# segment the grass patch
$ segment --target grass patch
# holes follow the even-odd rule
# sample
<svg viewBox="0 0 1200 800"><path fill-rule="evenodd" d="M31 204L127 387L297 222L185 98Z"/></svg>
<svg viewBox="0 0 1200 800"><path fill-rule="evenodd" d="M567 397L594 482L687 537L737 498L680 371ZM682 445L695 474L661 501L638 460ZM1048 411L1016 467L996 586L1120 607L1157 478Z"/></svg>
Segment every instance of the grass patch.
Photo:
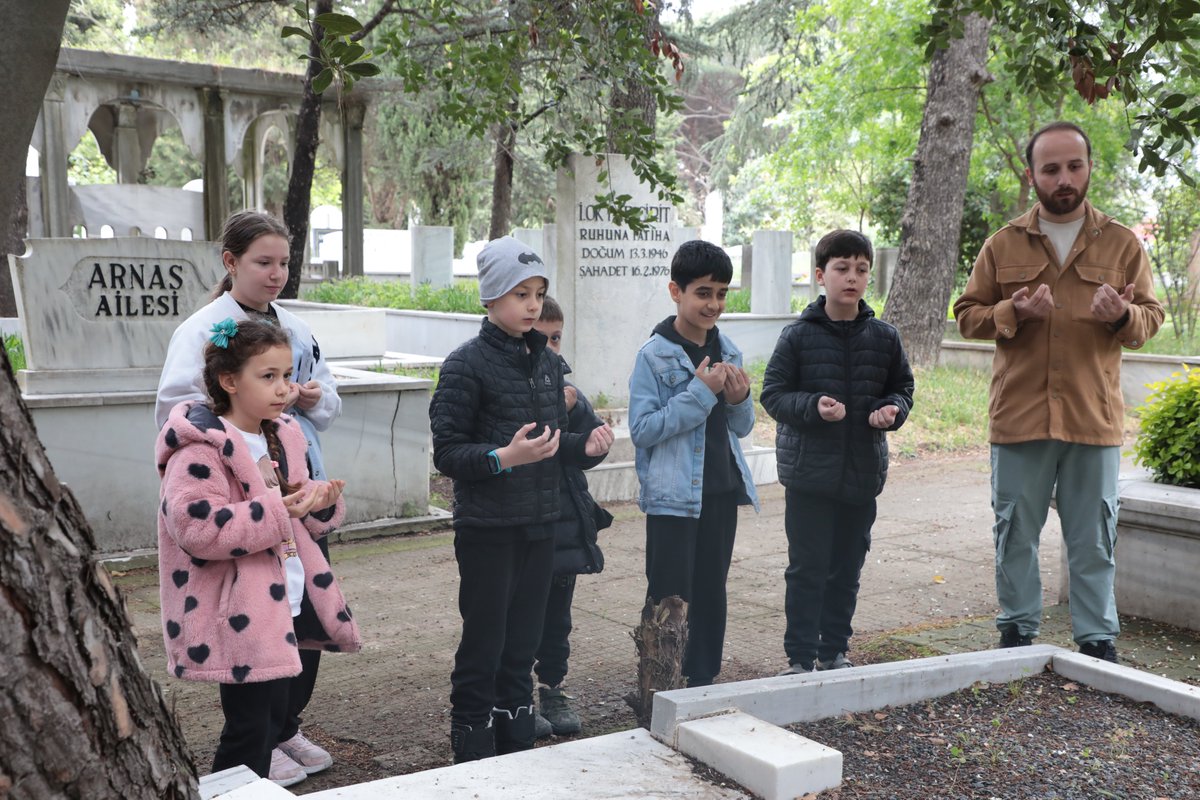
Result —
<svg viewBox="0 0 1200 800"><path fill-rule="evenodd" d="M907 421L900 430L889 434L892 450L900 455L913 457L928 452L950 453L984 447L987 443L988 388L991 376L990 371L959 367L938 366L933 368L915 368L914 406Z"/></svg>
<svg viewBox="0 0 1200 800"><path fill-rule="evenodd" d="M23 342L19 336L14 334L4 336L4 347L12 370L14 374L19 370L25 369L26 365Z"/></svg>
<svg viewBox="0 0 1200 800"><path fill-rule="evenodd" d="M371 371L386 374L391 374L406 377L432 380L435 388L440 377L440 367L435 366L415 367L387 367L380 365L371 368Z"/></svg>
<svg viewBox="0 0 1200 800"><path fill-rule="evenodd" d="M949 453L973 450L987 445L987 413L990 372L967 368L938 366L934 368L915 368L914 408L905 424L899 431L888 434L893 454L911 457L930 452ZM746 365L756 403L755 443L773 447L775 424L759 402L767 362L759 360Z"/></svg>
<svg viewBox="0 0 1200 800"><path fill-rule="evenodd" d="M479 300L478 281L470 279L457 280L449 287L435 288L428 284L422 284L414 287L407 281L375 281L360 276L339 281L321 284L310 288L304 292L303 299L315 302L399 309L478 314L486 313Z"/></svg>

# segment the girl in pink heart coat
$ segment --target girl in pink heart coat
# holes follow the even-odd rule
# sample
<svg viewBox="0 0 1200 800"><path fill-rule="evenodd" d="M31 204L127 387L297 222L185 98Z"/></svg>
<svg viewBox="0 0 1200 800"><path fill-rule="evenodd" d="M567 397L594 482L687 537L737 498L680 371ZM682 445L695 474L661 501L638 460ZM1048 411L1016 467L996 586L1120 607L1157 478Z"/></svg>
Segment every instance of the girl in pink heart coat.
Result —
<svg viewBox="0 0 1200 800"><path fill-rule="evenodd" d="M310 481L305 460L307 441L297 422L282 413L289 387L293 359L286 331L269 321L226 321L216 324L205 352L204 381L212 403L182 402L173 409L157 440L156 457L161 480L158 525L161 612L169 671L179 679L218 682L225 723L212 767L213 772L243 764L266 778L288 707L289 678L301 672L298 647L337 652L356 652L361 644L357 625L315 540L337 527L344 515L341 481Z"/></svg>

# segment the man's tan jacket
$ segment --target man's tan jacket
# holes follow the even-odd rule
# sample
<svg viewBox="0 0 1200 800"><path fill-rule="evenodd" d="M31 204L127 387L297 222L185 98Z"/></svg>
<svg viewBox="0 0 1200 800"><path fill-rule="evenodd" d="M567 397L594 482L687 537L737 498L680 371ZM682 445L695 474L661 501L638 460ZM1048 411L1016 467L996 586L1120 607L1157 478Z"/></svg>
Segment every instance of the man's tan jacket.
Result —
<svg viewBox="0 0 1200 800"><path fill-rule="evenodd" d="M1060 265L1051 240L1039 231L1038 204L989 238L976 261L965 292L953 306L960 333L967 338L994 340L996 344L989 402L989 441L998 444L1050 439L1092 445L1122 445L1124 404L1120 387L1121 347L1140 348L1160 327L1165 313L1153 293L1152 277L1145 251L1134 233L1084 201L1084 223L1064 264ZM1118 325L1101 322L1090 313L1093 296L1103 282L1119 293L1131 282L1135 289L1127 320ZM1055 306L1049 318L1018 322L1011 296L1023 286L1032 294L1042 284L1048 284Z"/></svg>

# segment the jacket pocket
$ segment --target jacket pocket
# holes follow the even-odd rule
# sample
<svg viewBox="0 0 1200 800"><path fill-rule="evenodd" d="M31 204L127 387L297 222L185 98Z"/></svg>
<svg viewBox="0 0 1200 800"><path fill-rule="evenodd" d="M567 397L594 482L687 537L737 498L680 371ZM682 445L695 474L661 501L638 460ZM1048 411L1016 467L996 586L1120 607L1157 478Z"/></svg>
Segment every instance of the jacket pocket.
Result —
<svg viewBox="0 0 1200 800"><path fill-rule="evenodd" d="M1074 268L1084 284L1084 291L1074 293L1072 298L1071 313L1072 319L1103 324L1092 315L1091 306L1094 294L1102 284L1110 285L1119 294L1126 284L1123 270L1111 266L1088 264L1075 264Z"/></svg>
<svg viewBox="0 0 1200 800"><path fill-rule="evenodd" d="M669 397L680 392L683 385L685 385L691 377L692 373L675 364L656 373L660 386L661 394L665 397Z"/></svg>
<svg viewBox="0 0 1200 800"><path fill-rule="evenodd" d="M237 558L230 561L230 569L223 575L218 607L219 613L222 618L227 617L231 596L235 585L238 579L238 567Z"/></svg>
<svg viewBox="0 0 1200 800"><path fill-rule="evenodd" d="M1038 284L1044 282L1043 277L1050 262L1040 262L1023 264L1001 265L996 267L996 280L1001 286L1003 297L1007 299L1023 286L1028 287L1032 290Z"/></svg>

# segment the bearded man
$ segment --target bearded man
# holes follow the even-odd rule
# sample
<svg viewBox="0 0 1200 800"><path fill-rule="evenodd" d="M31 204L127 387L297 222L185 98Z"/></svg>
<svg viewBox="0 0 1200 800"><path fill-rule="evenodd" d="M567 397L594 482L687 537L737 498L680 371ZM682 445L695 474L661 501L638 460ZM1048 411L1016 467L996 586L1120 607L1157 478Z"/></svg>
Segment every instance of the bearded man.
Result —
<svg viewBox="0 0 1200 800"><path fill-rule="evenodd" d="M1118 478L1123 431L1123 403L1120 381L1122 347L1137 349L1158 331L1165 315L1154 295L1148 259L1137 236L1086 201L1092 167L1090 140L1082 129L1069 122L1054 122L1035 133L1026 148L1027 176L1040 202L986 240L965 290L953 309L962 336L996 342L989 401L996 584L1000 611L996 619L1001 648L1030 645L1040 632L1042 593L1038 559L1039 538L1054 494L1068 557L1073 637L1083 653L1116 663L1119 628L1114 591L1116 525L1119 501Z"/></svg>

